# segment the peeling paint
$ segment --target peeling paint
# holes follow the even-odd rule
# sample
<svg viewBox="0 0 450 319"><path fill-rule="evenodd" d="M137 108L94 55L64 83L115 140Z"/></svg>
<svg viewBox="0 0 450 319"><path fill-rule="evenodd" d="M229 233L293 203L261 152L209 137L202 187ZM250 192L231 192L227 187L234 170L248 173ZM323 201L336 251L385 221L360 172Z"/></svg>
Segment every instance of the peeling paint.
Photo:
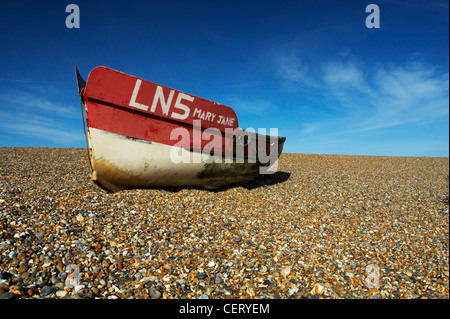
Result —
<svg viewBox="0 0 450 319"><path fill-rule="evenodd" d="M145 180L128 172L117 167L113 164L103 158L95 159L94 164L95 170L94 170L92 179L97 182L100 186L109 191L114 192L128 187L134 185L140 185L144 186L147 182Z"/></svg>
<svg viewBox="0 0 450 319"><path fill-rule="evenodd" d="M259 164L253 163L217 163L214 162L205 164L204 169L195 175L201 179L205 178L226 177L237 177L241 176L245 179L248 179L250 177L255 177L259 175Z"/></svg>

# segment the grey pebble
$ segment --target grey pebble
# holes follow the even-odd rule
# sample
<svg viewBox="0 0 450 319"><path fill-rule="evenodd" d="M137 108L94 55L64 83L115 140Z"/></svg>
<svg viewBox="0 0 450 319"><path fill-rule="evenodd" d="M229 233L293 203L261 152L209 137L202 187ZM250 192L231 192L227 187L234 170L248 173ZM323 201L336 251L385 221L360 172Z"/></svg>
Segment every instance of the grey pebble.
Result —
<svg viewBox="0 0 450 319"><path fill-rule="evenodd" d="M11 299L15 298L15 294L10 292L7 292L3 293L0 297L0 299Z"/></svg>
<svg viewBox="0 0 450 319"><path fill-rule="evenodd" d="M9 279L14 276L13 275L13 274L9 272L5 271L1 273L0 274L0 279L8 280Z"/></svg>
<svg viewBox="0 0 450 319"><path fill-rule="evenodd" d="M151 287L153 288L150 288L149 293L150 293L150 297L153 299L159 299L161 296L161 292L157 289L155 287Z"/></svg>
<svg viewBox="0 0 450 319"><path fill-rule="evenodd" d="M57 279L64 279L62 280L66 279L67 275L67 273L65 272L60 272L57 277L59 278Z"/></svg>
<svg viewBox="0 0 450 319"><path fill-rule="evenodd" d="M46 232L44 231L42 231L38 233L37 232L36 237L38 237L39 239L43 239L41 238L45 237Z"/></svg>
<svg viewBox="0 0 450 319"><path fill-rule="evenodd" d="M202 279L201 280L206 278L206 274L203 272L201 272L197 275L198 279Z"/></svg>
<svg viewBox="0 0 450 319"><path fill-rule="evenodd" d="M40 297L44 297L49 295L53 293L55 293L56 290L53 288L49 286L45 286L41 291L40 293Z"/></svg>

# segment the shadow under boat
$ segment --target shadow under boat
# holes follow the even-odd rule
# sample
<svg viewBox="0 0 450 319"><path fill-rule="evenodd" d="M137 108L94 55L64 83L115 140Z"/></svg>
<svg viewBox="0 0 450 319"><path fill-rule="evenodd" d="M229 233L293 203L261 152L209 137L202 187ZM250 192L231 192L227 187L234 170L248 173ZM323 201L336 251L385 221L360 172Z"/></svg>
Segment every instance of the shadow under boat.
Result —
<svg viewBox="0 0 450 319"><path fill-rule="evenodd" d="M254 179L244 184L240 185L240 186L250 190L266 186L269 186L285 182L286 181L290 178L291 174L292 173L286 172L278 171L272 174L264 174L260 175Z"/></svg>
<svg viewBox="0 0 450 319"><path fill-rule="evenodd" d="M176 193L177 192L188 189L192 190L195 189L217 193L225 191L232 188L241 187L250 190L282 183L286 181L291 177L291 173L289 172L278 171L272 174L262 174L252 180L244 182L239 184L229 185L223 187L213 188L208 189L201 187L192 187L187 186L177 187L131 187L122 190L124 191L128 190L147 189L162 189L167 191ZM105 188L103 188L101 184L95 183L100 187L109 193L113 193Z"/></svg>

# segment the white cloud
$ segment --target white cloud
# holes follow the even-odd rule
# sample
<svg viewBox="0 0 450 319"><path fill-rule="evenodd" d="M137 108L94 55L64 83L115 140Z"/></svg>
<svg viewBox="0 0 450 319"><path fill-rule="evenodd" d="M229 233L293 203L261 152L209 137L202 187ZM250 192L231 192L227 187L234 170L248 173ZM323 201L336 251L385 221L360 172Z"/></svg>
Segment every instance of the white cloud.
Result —
<svg viewBox="0 0 450 319"><path fill-rule="evenodd" d="M308 135L313 133L321 129L324 125L323 123L304 123L301 127L299 134L302 135Z"/></svg>
<svg viewBox="0 0 450 319"><path fill-rule="evenodd" d="M278 76L288 81L289 82L293 82L299 84L308 86L312 86L316 85L316 84L312 77L309 76L309 67L299 59L299 57L293 53L287 54L282 54L277 57L276 66Z"/></svg>
<svg viewBox="0 0 450 319"><path fill-rule="evenodd" d="M344 63L340 62L330 62L325 65L323 69L323 81L327 84L333 88L337 90L348 88L352 88L364 91L368 90L364 75L362 71L355 63L351 62Z"/></svg>
<svg viewBox="0 0 450 319"><path fill-rule="evenodd" d="M74 131L67 128L60 124L60 122L54 119L33 114L21 113L15 113L0 111L0 131L7 132L9 136L14 135L26 136L26 137L43 139L57 144L70 146L71 145L78 144L84 140L84 137L82 131Z"/></svg>
<svg viewBox="0 0 450 319"><path fill-rule="evenodd" d="M1 103L9 108L14 108L15 110L30 111L34 113L45 113L53 116L54 115L68 117L73 117L77 116L75 106L68 106L60 104L31 93L22 91L12 91L14 92L2 93L0 95L0 99Z"/></svg>
<svg viewBox="0 0 450 319"><path fill-rule="evenodd" d="M35 125L37 124L30 125L25 121L17 123L10 123L2 124L5 129L9 130L9 133L14 133L20 135L31 137L44 139L61 145L71 145L78 144L83 141L83 136L81 132L72 132L59 128L46 127L45 125Z"/></svg>
<svg viewBox="0 0 450 319"><path fill-rule="evenodd" d="M245 100L240 98L230 97L226 104L231 106L237 112L242 112L255 115L260 115L268 113L275 108L272 102L268 100L259 99L255 99L251 100L252 99Z"/></svg>
<svg viewBox="0 0 450 319"><path fill-rule="evenodd" d="M374 78L373 94L367 96L369 105L371 109L372 114L366 121L362 121L358 126L358 130L370 130L401 125L409 123L430 121L440 117L448 116L449 112L449 83L448 74L438 75L432 67L422 64L412 63L403 67L379 69Z"/></svg>
<svg viewBox="0 0 450 319"><path fill-rule="evenodd" d="M282 79L290 81L291 85L302 89L314 87L310 95L319 94L328 98L332 105L322 105L323 109L332 109L339 116L322 118L320 122L311 122L303 123L303 128L299 130L302 135L309 134L321 128L328 127L326 131L335 133L346 132L368 131L411 123L427 122L449 115L449 73L439 74L434 67L423 63L415 62L406 63L402 66L378 65L376 69L361 63L351 55L341 56L339 60L323 63L315 68L321 71L314 73L308 71L308 67L299 64L299 60L294 54L283 55L276 62L279 67L279 74Z"/></svg>
<svg viewBox="0 0 450 319"><path fill-rule="evenodd" d="M0 132L7 134L9 136L24 136L30 138L30 140L37 138L52 142L61 145L68 146L82 142L84 138L81 130L77 131L70 128L75 120L80 118L79 113L77 114L75 105L70 107L63 104L45 98L40 94L32 93L29 91L9 91L0 93Z"/></svg>

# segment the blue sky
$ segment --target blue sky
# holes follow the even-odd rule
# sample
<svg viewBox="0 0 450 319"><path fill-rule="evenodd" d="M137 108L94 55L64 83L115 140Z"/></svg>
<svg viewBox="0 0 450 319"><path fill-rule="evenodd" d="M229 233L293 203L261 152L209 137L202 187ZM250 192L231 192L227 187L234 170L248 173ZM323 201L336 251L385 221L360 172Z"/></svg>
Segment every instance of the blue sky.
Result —
<svg viewBox="0 0 450 319"><path fill-rule="evenodd" d="M240 128L277 128L279 135L287 137L284 152L296 153L408 156L449 156L449 1L402 0L338 1L169 1L17 1L1 1L0 8L0 146L85 147L84 136L73 68L76 63L85 79L94 67L102 65L232 107L237 112ZM72 2L80 7L80 29L67 29L65 7ZM365 7L371 3L378 4L380 11L380 28L367 29Z"/></svg>

